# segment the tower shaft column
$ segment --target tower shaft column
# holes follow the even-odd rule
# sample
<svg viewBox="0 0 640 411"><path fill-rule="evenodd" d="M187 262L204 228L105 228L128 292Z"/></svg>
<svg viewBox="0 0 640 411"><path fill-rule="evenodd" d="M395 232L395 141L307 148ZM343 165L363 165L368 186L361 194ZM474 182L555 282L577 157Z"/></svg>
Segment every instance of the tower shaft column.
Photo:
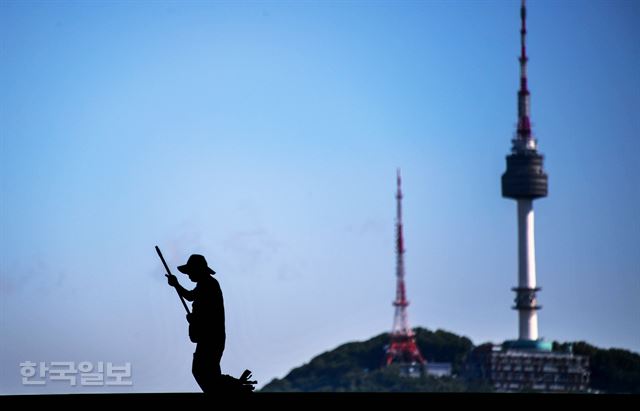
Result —
<svg viewBox="0 0 640 411"><path fill-rule="evenodd" d="M521 301L517 308L519 311L519 338L527 340L538 340L538 327L535 296L536 284L535 246L534 227L534 220L533 201L530 199L517 199L518 227L518 236L519 278L517 291L518 295L517 300Z"/></svg>
<svg viewBox="0 0 640 411"><path fill-rule="evenodd" d="M535 252L534 225L534 220L533 201L530 199L517 199L518 226L518 235L519 279L518 286L521 288L536 288L536 275Z"/></svg>

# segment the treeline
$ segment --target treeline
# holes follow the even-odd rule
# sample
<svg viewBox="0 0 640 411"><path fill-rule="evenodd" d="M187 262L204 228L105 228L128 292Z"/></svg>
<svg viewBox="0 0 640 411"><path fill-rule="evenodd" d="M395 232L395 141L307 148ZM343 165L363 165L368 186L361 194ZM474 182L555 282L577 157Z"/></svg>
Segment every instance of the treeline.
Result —
<svg viewBox="0 0 640 411"><path fill-rule="evenodd" d="M428 362L447 362L452 364L453 377L436 378L424 375L417 378L402 377L397 367L384 367L385 353L390 337L388 333L384 333L363 342L353 342L342 345L333 350L318 355L305 365L295 368L284 379L275 379L265 386L261 391L312 392L489 392L492 387L481 383L472 383L457 376L462 374L467 355L476 347L470 339L444 330L431 331L423 328L416 328L416 341L422 354ZM640 393L640 355L627 350L617 349L600 349L584 342L570 343L572 344L554 342L554 350L568 351L570 345L575 354L589 356L591 376L591 389L597 392L614 393Z"/></svg>

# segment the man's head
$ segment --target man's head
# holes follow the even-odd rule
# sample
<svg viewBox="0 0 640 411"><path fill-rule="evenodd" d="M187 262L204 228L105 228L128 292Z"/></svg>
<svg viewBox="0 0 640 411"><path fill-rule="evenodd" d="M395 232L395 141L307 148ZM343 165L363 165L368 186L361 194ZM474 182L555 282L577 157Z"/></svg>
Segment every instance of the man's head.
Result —
<svg viewBox="0 0 640 411"><path fill-rule="evenodd" d="M194 282L197 282L211 274L215 274L215 271L208 267L206 260L203 255L196 254L192 254L189 258L186 264L178 267L179 271L188 275L190 280Z"/></svg>

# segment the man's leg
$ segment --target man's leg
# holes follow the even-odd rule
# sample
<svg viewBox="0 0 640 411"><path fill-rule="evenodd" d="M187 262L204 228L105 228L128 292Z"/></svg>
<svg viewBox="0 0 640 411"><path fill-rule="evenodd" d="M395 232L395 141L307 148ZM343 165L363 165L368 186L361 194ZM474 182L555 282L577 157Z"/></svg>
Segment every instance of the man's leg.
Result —
<svg viewBox="0 0 640 411"><path fill-rule="evenodd" d="M216 350L205 349L198 345L193 357L192 372L196 381L204 393L213 392L216 388L221 372L220 365L221 353L216 352Z"/></svg>

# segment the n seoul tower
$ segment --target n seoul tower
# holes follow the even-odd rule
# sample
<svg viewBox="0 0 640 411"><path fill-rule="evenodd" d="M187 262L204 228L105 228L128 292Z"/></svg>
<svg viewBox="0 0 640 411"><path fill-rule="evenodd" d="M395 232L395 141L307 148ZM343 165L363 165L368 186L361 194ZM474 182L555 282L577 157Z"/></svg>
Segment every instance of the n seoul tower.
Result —
<svg viewBox="0 0 640 411"><path fill-rule="evenodd" d="M553 344L540 338L538 332L537 311L541 308L537 303L536 293L540 290L536 282L533 200L547 196L548 178L543 169L543 156L538 153L536 141L531 132L530 115L530 95L527 82L526 23L526 0L522 0L521 11L521 22L520 87L518 93L518 125L511 152L506 158L507 168L502 177L502 196L516 200L517 206L518 240L518 286L512 289L516 292L514 309L518 310L519 322L519 339L504 341L500 347L493 345L476 347L467 358L465 375L471 380L481 380L493 387L496 392L518 392L527 391L550 392L584 392L588 390L590 377L588 356L573 354L570 347L566 350L553 350Z"/></svg>
<svg viewBox="0 0 640 411"><path fill-rule="evenodd" d="M512 289L516 292L515 308L519 313L519 338L515 345L522 348L545 349L547 345L539 341L537 312L541 307L537 303L536 293L540 290L536 282L536 277L533 200L547 196L548 188L548 177L543 168L543 155L538 153L536 140L532 134L530 118L530 94L527 83L526 20L526 0L522 0L521 11L521 54L519 58L520 66L520 88L518 92L518 119L516 136L512 141L511 154L506 156L507 169L502 176L502 196L516 200L517 204L518 239L518 286Z"/></svg>

